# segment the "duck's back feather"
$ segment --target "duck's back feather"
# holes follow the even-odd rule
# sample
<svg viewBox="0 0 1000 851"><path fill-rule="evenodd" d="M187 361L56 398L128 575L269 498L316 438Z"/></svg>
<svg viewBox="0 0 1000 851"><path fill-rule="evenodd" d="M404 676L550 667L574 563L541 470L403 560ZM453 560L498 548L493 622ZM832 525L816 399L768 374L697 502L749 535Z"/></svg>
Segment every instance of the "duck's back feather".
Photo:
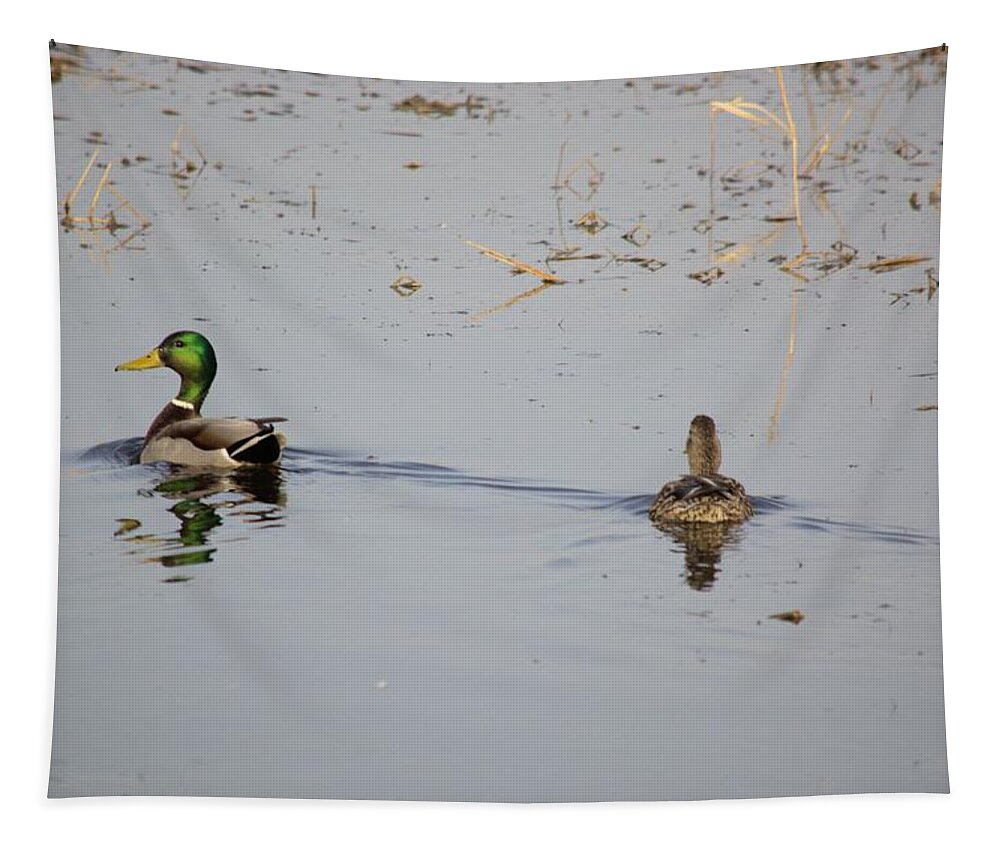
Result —
<svg viewBox="0 0 1000 851"><path fill-rule="evenodd" d="M700 476L688 475L664 485L650 509L649 516L654 523L714 523L737 522L748 519L753 513L753 507L742 485L736 480L716 474Z"/></svg>
<svg viewBox="0 0 1000 851"><path fill-rule="evenodd" d="M274 422L282 422L285 418L271 417L254 419L194 417L170 423L149 437L140 456L140 462L166 461L178 464L208 466L235 467L244 464L270 464L278 461L285 442L284 436L274 430Z"/></svg>

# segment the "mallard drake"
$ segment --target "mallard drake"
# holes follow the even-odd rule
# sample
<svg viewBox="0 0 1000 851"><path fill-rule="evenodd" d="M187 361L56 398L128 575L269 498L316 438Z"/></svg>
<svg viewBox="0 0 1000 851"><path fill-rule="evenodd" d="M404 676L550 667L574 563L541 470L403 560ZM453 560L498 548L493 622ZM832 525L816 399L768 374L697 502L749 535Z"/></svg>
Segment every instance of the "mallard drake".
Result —
<svg viewBox="0 0 1000 851"><path fill-rule="evenodd" d="M664 485L649 510L649 517L654 524L692 523L731 523L745 520L753 515L753 507L742 485L736 480L720 475L718 471L721 465L722 451L715 424L711 417L699 414L692 420L685 450L691 473Z"/></svg>
<svg viewBox="0 0 1000 851"><path fill-rule="evenodd" d="M200 410L218 370L214 348L202 334L192 331L179 331L171 334L145 356L117 365L116 372L166 367L181 375L180 391L164 407L149 426L139 458L140 463L165 461L180 465L229 468L252 464L273 464L279 460L285 441L284 436L274 430L273 423L286 421L281 416L251 419L201 417Z"/></svg>

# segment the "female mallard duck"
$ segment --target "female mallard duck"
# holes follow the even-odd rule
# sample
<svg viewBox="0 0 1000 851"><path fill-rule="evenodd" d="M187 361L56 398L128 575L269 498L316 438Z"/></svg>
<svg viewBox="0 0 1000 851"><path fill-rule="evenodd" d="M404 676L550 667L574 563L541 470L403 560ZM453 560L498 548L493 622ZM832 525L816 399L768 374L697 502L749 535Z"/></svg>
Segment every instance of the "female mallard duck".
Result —
<svg viewBox="0 0 1000 851"><path fill-rule="evenodd" d="M722 452L714 421L709 416L699 415L692 420L685 450L689 460L690 474L664 485L648 512L653 524L690 523L731 523L745 520L753 515L753 507L742 485L735 480L718 474Z"/></svg>
<svg viewBox="0 0 1000 851"><path fill-rule="evenodd" d="M181 385L177 396L169 401L153 421L147 432L139 459L140 463L163 461L184 465L233 468L249 464L273 464L279 460L285 441L284 436L274 430L273 423L285 421L282 417L251 419L201 417L200 410L216 374L217 364L214 349L204 335L191 331L179 331L169 335L148 354L117 366L116 370L141 370L166 367L181 375Z"/></svg>

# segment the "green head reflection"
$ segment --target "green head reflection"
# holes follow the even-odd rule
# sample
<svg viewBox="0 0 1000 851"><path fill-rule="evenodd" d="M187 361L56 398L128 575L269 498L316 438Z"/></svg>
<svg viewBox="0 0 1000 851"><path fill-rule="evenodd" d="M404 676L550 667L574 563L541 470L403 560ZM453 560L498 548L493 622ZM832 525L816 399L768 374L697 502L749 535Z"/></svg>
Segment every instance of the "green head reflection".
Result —
<svg viewBox="0 0 1000 851"><path fill-rule="evenodd" d="M208 470L200 471L182 470L178 468L169 472L149 490L139 492L146 496L163 498L171 502L166 511L180 523L175 533L166 535L145 533L141 530L142 522L133 518L119 518L115 536L135 547L130 553L142 557L143 562L156 564L171 570L201 566L212 562L220 548L211 541L223 525L234 520L269 528L283 525L283 509L286 503L283 479L280 470L273 468L250 468L227 471ZM161 581L172 583L188 581L194 577L181 574L170 574Z"/></svg>

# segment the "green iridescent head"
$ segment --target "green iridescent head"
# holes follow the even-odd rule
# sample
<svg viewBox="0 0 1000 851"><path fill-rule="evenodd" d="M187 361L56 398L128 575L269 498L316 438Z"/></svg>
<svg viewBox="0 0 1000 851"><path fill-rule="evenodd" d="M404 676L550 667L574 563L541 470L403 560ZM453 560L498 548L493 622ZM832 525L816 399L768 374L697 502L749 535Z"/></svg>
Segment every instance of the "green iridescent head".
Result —
<svg viewBox="0 0 1000 851"><path fill-rule="evenodd" d="M118 365L115 371L129 371L166 367L181 375L181 388L176 398L192 404L199 409L216 375L217 365L214 349L208 340L196 331L177 331L167 336L158 346L142 357Z"/></svg>

